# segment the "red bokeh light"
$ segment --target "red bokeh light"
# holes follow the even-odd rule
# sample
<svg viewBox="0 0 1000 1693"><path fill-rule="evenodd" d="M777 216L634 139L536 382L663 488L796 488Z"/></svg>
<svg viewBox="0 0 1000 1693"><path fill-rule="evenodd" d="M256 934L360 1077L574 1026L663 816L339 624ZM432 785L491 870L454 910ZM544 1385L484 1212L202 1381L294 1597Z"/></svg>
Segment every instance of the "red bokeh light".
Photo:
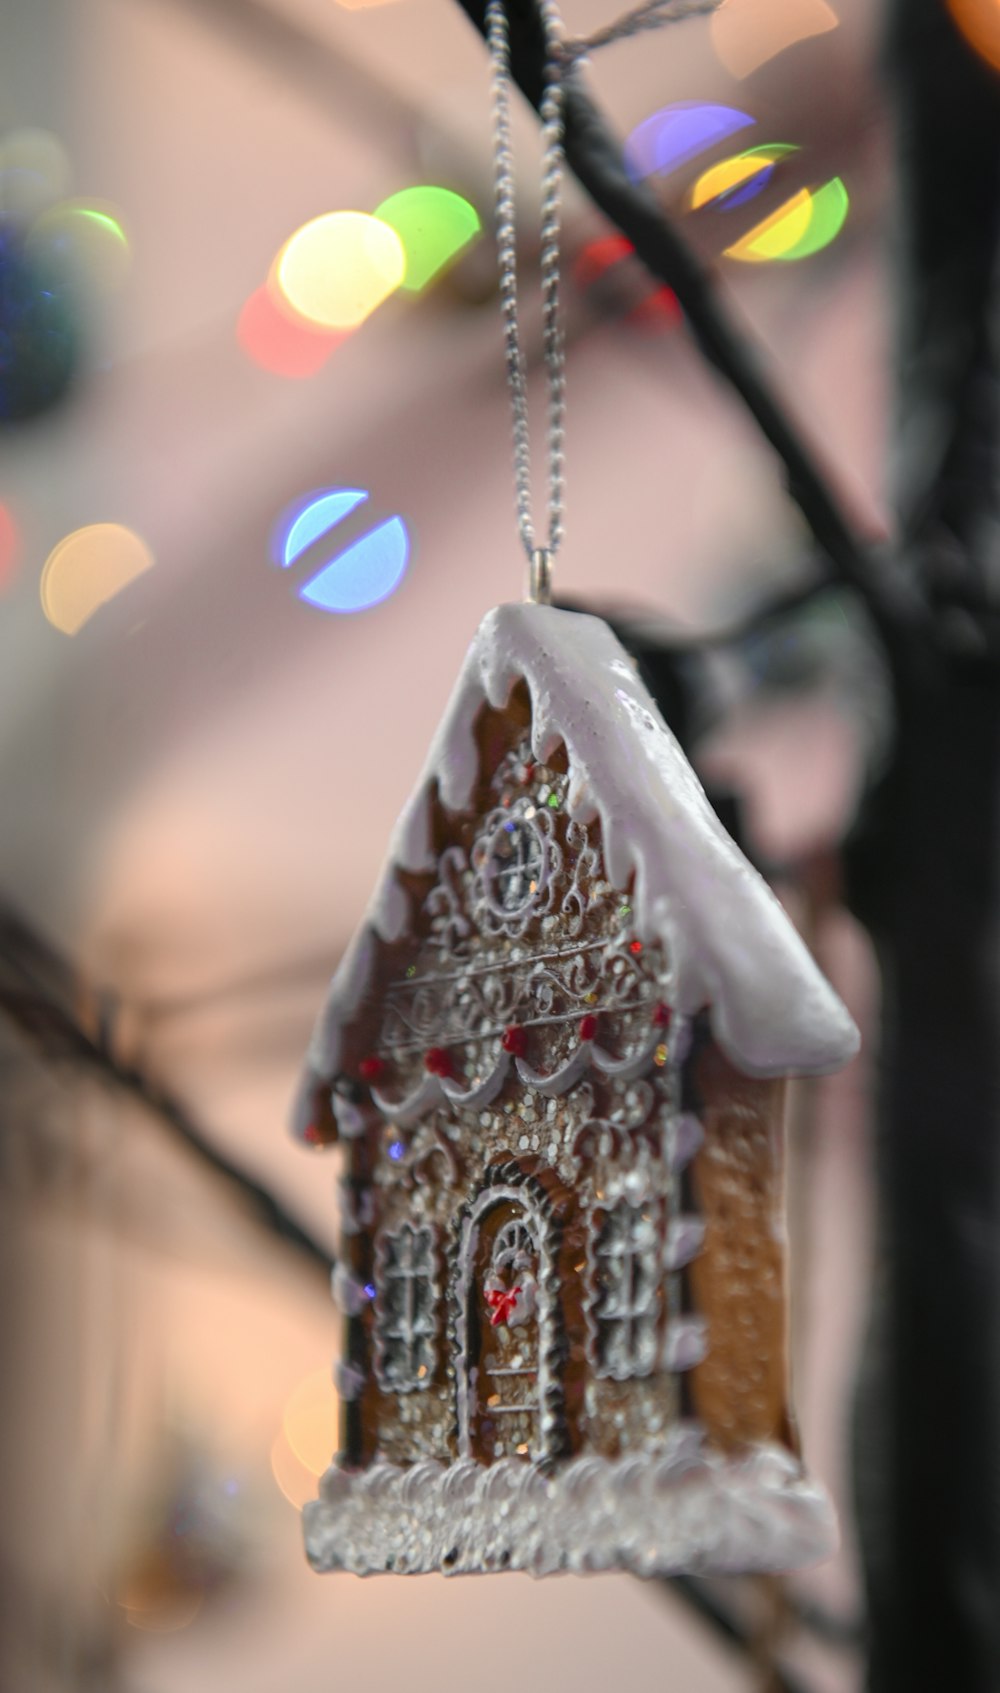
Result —
<svg viewBox="0 0 1000 1693"><path fill-rule="evenodd" d="M583 291L601 284L618 267L634 256L635 249L625 236L614 234L591 241L580 253L574 266L574 280ZM682 311L675 295L668 287L651 287L651 291L621 313L625 321L636 328L649 331L667 330L681 322ZM626 281L622 276L622 307L641 290L646 274L634 266L635 276Z"/></svg>
<svg viewBox="0 0 1000 1693"><path fill-rule="evenodd" d="M323 331L294 318L280 308L266 288L262 287L249 297L239 316L236 331L238 344L254 363L273 374L295 379L303 379L314 375L325 365L333 350L347 337L343 333Z"/></svg>
<svg viewBox="0 0 1000 1693"><path fill-rule="evenodd" d="M12 583L17 570L19 548L17 530L12 514L4 504L0 502L0 592L4 592Z"/></svg>

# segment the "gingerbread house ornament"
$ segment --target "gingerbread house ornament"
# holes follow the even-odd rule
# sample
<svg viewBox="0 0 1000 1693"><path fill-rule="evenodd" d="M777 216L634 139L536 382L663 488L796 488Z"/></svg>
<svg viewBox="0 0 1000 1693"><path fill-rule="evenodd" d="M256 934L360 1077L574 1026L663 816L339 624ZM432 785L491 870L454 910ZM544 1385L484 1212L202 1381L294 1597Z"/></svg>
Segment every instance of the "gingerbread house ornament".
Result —
<svg viewBox="0 0 1000 1693"><path fill-rule="evenodd" d="M853 1056L858 1033L771 892L728 837L617 639L601 620L531 603L496 608L477 633L417 790L402 816L369 912L335 977L315 1034L295 1113L304 1140L342 1146L340 1253L333 1286L345 1323L336 1377L341 1403L340 1449L304 1517L308 1557L317 1569L377 1572L628 1569L638 1571L786 1569L826 1555L836 1535L831 1505L800 1460L788 1397L782 1179L782 1106L786 1075L829 1071Z"/></svg>

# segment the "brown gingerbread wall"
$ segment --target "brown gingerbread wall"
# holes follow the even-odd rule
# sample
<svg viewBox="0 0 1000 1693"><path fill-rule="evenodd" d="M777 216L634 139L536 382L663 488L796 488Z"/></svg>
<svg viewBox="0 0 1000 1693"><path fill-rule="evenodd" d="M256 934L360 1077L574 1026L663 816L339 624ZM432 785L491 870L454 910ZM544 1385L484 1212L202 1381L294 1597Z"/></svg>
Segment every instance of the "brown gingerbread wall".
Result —
<svg viewBox="0 0 1000 1693"><path fill-rule="evenodd" d="M729 1449L747 1442L777 1439L794 1446L788 1402L785 1263L786 1251L783 1217L783 1136L784 1080L746 1078L710 1040L695 1060L694 1076L705 1140L690 1172L694 1193L706 1223L705 1247L689 1270L694 1307L708 1322L708 1354L690 1378L694 1409L716 1443Z"/></svg>

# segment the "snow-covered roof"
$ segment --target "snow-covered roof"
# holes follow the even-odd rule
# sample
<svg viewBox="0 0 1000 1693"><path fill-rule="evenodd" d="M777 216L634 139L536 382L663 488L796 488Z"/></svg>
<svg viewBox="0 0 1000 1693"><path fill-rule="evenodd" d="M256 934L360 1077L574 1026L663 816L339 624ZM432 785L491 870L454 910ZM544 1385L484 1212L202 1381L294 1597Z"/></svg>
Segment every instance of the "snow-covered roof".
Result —
<svg viewBox="0 0 1000 1693"><path fill-rule="evenodd" d="M623 891L633 877L632 904L635 931L646 940L662 940L676 962L677 1010L690 1015L708 1005L716 1041L743 1072L760 1076L830 1071L850 1060L860 1044L855 1023L813 960L774 894L723 829L689 763L611 629L596 617L533 604L502 605L488 613L474 639L416 789L400 818L368 914L336 972L313 1036L295 1112L295 1129L302 1134L308 1124L314 1086L337 1072L342 1030L357 1010L370 978L376 937L392 942L403 934L410 916L408 899L393 870L428 871L434 867L427 798L434 781L445 808L467 810L479 771L474 722L484 703L500 709L520 678L531 692L533 754L541 763L563 742L568 758L567 814L583 822L600 821L607 877Z"/></svg>

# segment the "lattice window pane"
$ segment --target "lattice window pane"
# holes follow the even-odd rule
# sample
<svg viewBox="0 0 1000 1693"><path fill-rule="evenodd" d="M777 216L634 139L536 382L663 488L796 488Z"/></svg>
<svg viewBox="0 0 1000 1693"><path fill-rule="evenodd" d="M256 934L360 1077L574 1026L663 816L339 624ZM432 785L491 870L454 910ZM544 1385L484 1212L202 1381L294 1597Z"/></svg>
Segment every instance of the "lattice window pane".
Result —
<svg viewBox="0 0 1000 1693"><path fill-rule="evenodd" d="M436 1362L437 1302L432 1228L404 1224L398 1232L384 1235L380 1243L381 1264L376 1319L376 1369L381 1386L398 1391L419 1390L430 1386Z"/></svg>
<svg viewBox="0 0 1000 1693"><path fill-rule="evenodd" d="M622 1200L606 1212L596 1244L596 1301L597 1350L596 1365L598 1374L620 1380L651 1373L656 1365L660 1275L660 1256L656 1220L649 1210Z"/></svg>

